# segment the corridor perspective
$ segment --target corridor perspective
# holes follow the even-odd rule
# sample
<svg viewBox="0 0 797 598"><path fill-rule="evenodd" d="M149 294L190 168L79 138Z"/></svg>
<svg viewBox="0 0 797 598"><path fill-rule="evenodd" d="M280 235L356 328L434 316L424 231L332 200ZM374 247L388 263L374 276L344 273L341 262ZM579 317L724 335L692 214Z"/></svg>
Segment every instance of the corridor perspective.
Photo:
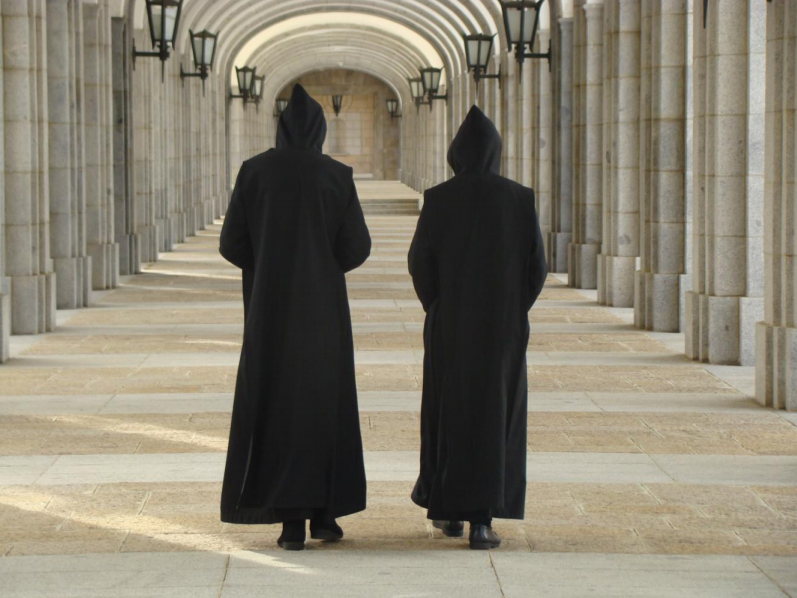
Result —
<svg viewBox="0 0 797 598"><path fill-rule="evenodd" d="M348 276L368 489L368 510L343 520L347 538L338 544L309 543L307 553L284 553L275 548L280 526L238 526L219 522L218 504L242 328L241 273L218 256L218 221L136 276L122 278L120 288L99 295L93 308L59 312L59 329L49 336L18 338L11 361L0 373L0 523L0 585L3 598L51 596L176 596L192 598L262 596L671 596L782 596L797 593L797 483L797 416L761 409L752 398L752 369L695 364L684 356L682 334L643 332L632 327L633 309L596 306L595 292L571 289L553 274L531 315L532 337L528 352L530 396L527 510L525 522L495 522L505 542L498 553L471 555L460 541L444 538L408 498L418 470L423 313L407 273L406 256L417 215L382 215L418 195L396 182L361 182L359 187L374 243L371 259Z"/></svg>
<svg viewBox="0 0 797 598"><path fill-rule="evenodd" d="M797 1L789 0L0 0L0 598L496 597L797 597L797 185ZM242 163L274 147L296 84L323 108L326 130L323 153L351 168L373 242L370 259L346 276L353 327L356 377L368 488L366 510L340 520L346 535L339 544L308 540L304 553L277 549L281 525L235 525L220 521L220 498L244 325L241 271L219 255L220 235ZM527 478L525 520L494 520L504 544L488 552L468 551L468 539L445 538L409 498L419 471L425 316L408 271L408 251L428 190L454 177L447 149L474 104L493 122L502 140L501 175L532 189L549 272L541 297L529 314ZM311 380L318 364L300 364Z"/></svg>

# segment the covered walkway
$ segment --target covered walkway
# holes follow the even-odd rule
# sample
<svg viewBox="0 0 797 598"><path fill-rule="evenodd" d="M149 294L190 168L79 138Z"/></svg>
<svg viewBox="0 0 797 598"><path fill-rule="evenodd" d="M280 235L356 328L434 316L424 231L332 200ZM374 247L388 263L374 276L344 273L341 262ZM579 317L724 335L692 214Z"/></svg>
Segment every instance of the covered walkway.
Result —
<svg viewBox="0 0 797 598"><path fill-rule="evenodd" d="M92 308L58 312L58 330L46 336L12 337L12 360L0 370L0 536L0 592L4 598L131 596L214 598L329 595L338 596L739 596L772 597L797 594L797 416L761 408L753 398L753 369L696 364L684 356L682 335L641 331L633 326L633 309L597 306L594 292L569 288L563 275L552 275L531 317L529 447L527 514L525 522L495 522L505 546L489 554L468 552L465 542L442 538L409 499L418 463L423 314L406 271L406 255L417 216L371 214L367 217L375 242L371 259L349 276L363 436L369 484L369 510L343 521L347 537L337 546L309 542L306 553L289 554L275 549L279 526L236 526L219 523L218 502L242 324L239 273L218 256L219 220L137 275L121 278L119 288L99 294ZM376 199L397 195L398 184L366 182L360 188L368 212Z"/></svg>

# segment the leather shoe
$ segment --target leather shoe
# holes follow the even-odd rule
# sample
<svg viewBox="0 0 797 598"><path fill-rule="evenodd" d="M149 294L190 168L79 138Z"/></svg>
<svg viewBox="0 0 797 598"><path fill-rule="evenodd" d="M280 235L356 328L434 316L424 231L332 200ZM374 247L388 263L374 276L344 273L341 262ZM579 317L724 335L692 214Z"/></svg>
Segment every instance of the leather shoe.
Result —
<svg viewBox="0 0 797 598"><path fill-rule="evenodd" d="M461 521L433 520L432 523L434 528L440 529L446 537L462 537L464 534L464 523Z"/></svg>
<svg viewBox="0 0 797 598"><path fill-rule="evenodd" d="M501 543L501 539L491 526L480 524L471 524L469 539L471 549L476 550L487 550L500 547Z"/></svg>
<svg viewBox="0 0 797 598"><path fill-rule="evenodd" d="M342 539L344 535L342 528L336 523L335 519L329 520L311 520L310 525L310 530L311 538L328 542L336 542Z"/></svg>
<svg viewBox="0 0 797 598"><path fill-rule="evenodd" d="M297 521L287 521L283 523L283 531L277 542L279 547L289 551L299 551L304 550L306 535L305 520L299 520Z"/></svg>

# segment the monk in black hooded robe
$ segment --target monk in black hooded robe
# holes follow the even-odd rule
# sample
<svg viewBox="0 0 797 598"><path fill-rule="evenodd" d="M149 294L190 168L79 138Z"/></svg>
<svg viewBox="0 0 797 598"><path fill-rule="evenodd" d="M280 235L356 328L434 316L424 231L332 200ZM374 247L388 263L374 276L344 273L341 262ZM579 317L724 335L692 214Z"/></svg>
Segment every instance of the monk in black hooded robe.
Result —
<svg viewBox="0 0 797 598"><path fill-rule="evenodd" d="M221 234L220 252L227 260L242 269L245 324L221 502L221 521L240 524L284 523L280 547L297 550L304 548L306 520L311 520L311 537L333 541L343 536L334 519L365 509L366 488L355 379L351 321L344 273L361 265L369 257L371 242L354 184L352 169L320 153L327 130L322 108L298 84L279 121L276 147L245 162L240 170Z"/></svg>
<svg viewBox="0 0 797 598"><path fill-rule="evenodd" d="M547 270L533 190L499 176L503 141L491 121L474 105L449 148L448 161L456 176L426 192L424 205L409 254L409 267L418 296L426 312L422 418L421 470L411 498L428 511L428 517L448 536L463 536L463 521L469 521L471 549L495 548L501 543L491 526L491 518L523 519L525 505L527 433L527 381L526 354L529 337L528 313L543 288Z"/></svg>

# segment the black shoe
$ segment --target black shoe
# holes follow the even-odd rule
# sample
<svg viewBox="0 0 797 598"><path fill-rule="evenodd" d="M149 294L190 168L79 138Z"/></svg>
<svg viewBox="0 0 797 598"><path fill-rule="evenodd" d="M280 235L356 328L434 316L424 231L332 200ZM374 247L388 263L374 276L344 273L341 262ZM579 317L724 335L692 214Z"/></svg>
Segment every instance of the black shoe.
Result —
<svg viewBox="0 0 797 598"><path fill-rule="evenodd" d="M312 539L321 540L327 542L336 542L342 539L344 535L342 528L337 524L334 518L329 520L325 520L321 519L317 520L311 520L310 525L310 533Z"/></svg>
<svg viewBox="0 0 797 598"><path fill-rule="evenodd" d="M471 524L469 539L471 549L478 550L487 550L500 547L501 543L501 539L493 529L492 527L482 524Z"/></svg>
<svg viewBox="0 0 797 598"><path fill-rule="evenodd" d="M296 520L294 521L287 521L283 523L283 531L277 542L279 547L289 551L299 551L304 550L305 546L306 532L306 524L305 520Z"/></svg>
<svg viewBox="0 0 797 598"><path fill-rule="evenodd" d="M434 528L440 529L446 537L462 537L464 534L464 523L460 521L433 520L432 523Z"/></svg>

